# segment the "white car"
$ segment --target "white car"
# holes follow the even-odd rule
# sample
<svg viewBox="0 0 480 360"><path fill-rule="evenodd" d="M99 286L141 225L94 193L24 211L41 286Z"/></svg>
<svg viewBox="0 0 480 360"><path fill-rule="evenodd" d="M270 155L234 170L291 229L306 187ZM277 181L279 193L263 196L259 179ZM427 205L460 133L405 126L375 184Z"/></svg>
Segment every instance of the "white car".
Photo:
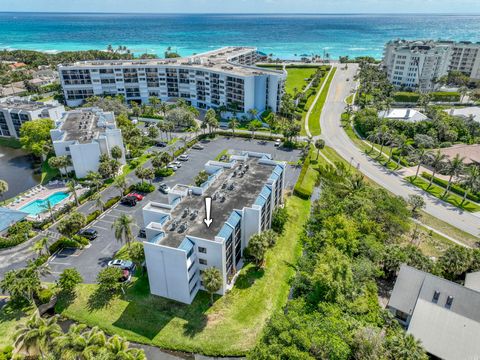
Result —
<svg viewBox="0 0 480 360"><path fill-rule="evenodd" d="M180 168L182 165L182 163L178 161L174 161L170 162L170 165L173 165L177 167L178 168Z"/></svg>
<svg viewBox="0 0 480 360"><path fill-rule="evenodd" d="M188 161L189 159L189 155L185 154L183 154L179 156L178 159L178 160L183 161Z"/></svg>
<svg viewBox="0 0 480 360"><path fill-rule="evenodd" d="M173 169L171 170L176 171L178 170L178 167L172 164L171 164L167 165L168 170L169 169Z"/></svg>
<svg viewBox="0 0 480 360"><path fill-rule="evenodd" d="M274 144L275 147L280 147L281 143L281 140L279 139L277 139Z"/></svg>

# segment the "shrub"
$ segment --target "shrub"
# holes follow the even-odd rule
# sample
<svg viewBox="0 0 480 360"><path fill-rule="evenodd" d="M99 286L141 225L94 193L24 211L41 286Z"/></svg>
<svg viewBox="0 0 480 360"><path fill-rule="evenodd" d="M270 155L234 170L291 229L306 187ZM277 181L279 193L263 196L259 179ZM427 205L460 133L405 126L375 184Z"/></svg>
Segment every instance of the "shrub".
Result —
<svg viewBox="0 0 480 360"><path fill-rule="evenodd" d="M72 240L76 241L79 244L83 246L87 246L90 243L89 240L82 236L78 235L74 235L72 238Z"/></svg>
<svg viewBox="0 0 480 360"><path fill-rule="evenodd" d="M27 221L21 221L14 224L9 227L7 232L8 236L20 235L29 234L32 229L32 223L31 223Z"/></svg>
<svg viewBox="0 0 480 360"><path fill-rule="evenodd" d="M196 176L194 180L194 184L197 186L200 186L208 180L208 174L206 171L202 170L202 172L201 170L197 176Z"/></svg>
<svg viewBox="0 0 480 360"><path fill-rule="evenodd" d="M283 233L286 222L287 223L289 216L286 207L281 207L283 208L277 208L273 213L272 218L272 222L271 226L274 231L280 234Z"/></svg>
<svg viewBox="0 0 480 360"><path fill-rule="evenodd" d="M148 193L150 193L154 191L155 190L155 186L146 182L140 182L134 185L134 189L139 192Z"/></svg>
<svg viewBox="0 0 480 360"><path fill-rule="evenodd" d="M10 345L5 347L1 349L0 350L0 360L4 360L11 359L13 353L14 347Z"/></svg>
<svg viewBox="0 0 480 360"><path fill-rule="evenodd" d="M161 168L156 170L155 171L155 176L158 177L166 177L170 176L174 173L173 169L167 168Z"/></svg>
<svg viewBox="0 0 480 360"><path fill-rule="evenodd" d="M86 220L87 225L93 221L98 218L98 216L103 212L99 210L95 210L95 211L87 215Z"/></svg>
<svg viewBox="0 0 480 360"><path fill-rule="evenodd" d="M460 100L460 94L457 92L434 92L430 95L432 95L432 101L443 102L456 102Z"/></svg>
<svg viewBox="0 0 480 360"><path fill-rule="evenodd" d="M52 290L48 288L46 288L39 290L37 293L37 297L39 301L41 304L45 304L49 302L53 296L54 294Z"/></svg>
<svg viewBox="0 0 480 360"><path fill-rule="evenodd" d="M120 200L120 196L115 196L117 197L113 197L106 201L104 205L104 210L108 209L110 208Z"/></svg>
<svg viewBox="0 0 480 360"><path fill-rule="evenodd" d="M419 93L409 92L396 92L393 97L395 102L401 102L412 103L416 103L419 99L420 95Z"/></svg>
<svg viewBox="0 0 480 360"><path fill-rule="evenodd" d="M133 159L131 160L130 160L128 164L131 169L135 169L140 163L140 159Z"/></svg>
<svg viewBox="0 0 480 360"><path fill-rule="evenodd" d="M9 248L15 246L24 242L25 240L26 242L26 237L23 235L15 235L7 238L1 237L0 238L0 249Z"/></svg>
<svg viewBox="0 0 480 360"><path fill-rule="evenodd" d="M67 268L60 274L58 282L58 285L61 290L65 292L69 292L73 290L76 286L77 285L83 281L83 279L78 271L74 268Z"/></svg>
<svg viewBox="0 0 480 360"><path fill-rule="evenodd" d="M122 272L120 268L116 267L106 267L99 272L97 276L97 281L99 288L102 292L115 292L119 291L122 285L119 280L122 276Z"/></svg>
<svg viewBox="0 0 480 360"><path fill-rule="evenodd" d="M75 240L74 239L70 239L66 237L63 237L58 240L49 246L49 250L50 254L54 254L56 251L61 250L67 248L74 248L74 249L83 247L83 244L82 244Z"/></svg>

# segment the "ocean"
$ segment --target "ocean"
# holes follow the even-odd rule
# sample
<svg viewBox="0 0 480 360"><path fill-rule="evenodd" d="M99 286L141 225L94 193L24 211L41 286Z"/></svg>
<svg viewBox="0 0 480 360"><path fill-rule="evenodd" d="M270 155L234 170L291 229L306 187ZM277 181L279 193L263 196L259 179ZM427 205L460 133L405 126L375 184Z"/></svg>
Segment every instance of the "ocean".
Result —
<svg viewBox="0 0 480 360"><path fill-rule="evenodd" d="M127 46L134 53L154 53L161 56L169 46L181 55L186 56L228 45L242 45L255 46L261 51L282 59L299 57L304 54L328 54L334 59L342 55L353 57L366 55L381 59L384 43L392 39L436 39L480 41L480 16L460 15L278 15L198 15L134 14L36 13L0 13L0 49L28 49L49 52L68 50L106 49L109 44L115 48L119 45Z"/></svg>

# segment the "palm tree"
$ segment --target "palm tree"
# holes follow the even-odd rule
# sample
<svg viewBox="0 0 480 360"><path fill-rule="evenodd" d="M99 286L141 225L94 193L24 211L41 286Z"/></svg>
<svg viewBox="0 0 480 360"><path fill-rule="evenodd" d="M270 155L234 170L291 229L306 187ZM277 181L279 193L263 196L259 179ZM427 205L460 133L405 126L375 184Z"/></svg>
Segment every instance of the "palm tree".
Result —
<svg viewBox="0 0 480 360"><path fill-rule="evenodd" d="M75 201L77 206L81 205L80 204L76 190L76 184L74 180L72 180L68 182L67 186L69 190L74 196Z"/></svg>
<svg viewBox="0 0 480 360"><path fill-rule="evenodd" d="M449 193L452 181L452 179L457 177L461 174L464 169L464 163L465 157L462 157L458 154L456 154L454 158L447 161L446 171L447 175L449 175L450 176L447 184L447 187L443 195L444 198L448 193Z"/></svg>
<svg viewBox="0 0 480 360"><path fill-rule="evenodd" d="M92 196L91 200L94 201L94 208L95 206L98 210L103 211L105 205L102 199L102 197L100 193L96 193Z"/></svg>
<svg viewBox="0 0 480 360"><path fill-rule="evenodd" d="M421 166L427 162L432 155L431 152L426 151L424 148L418 148L416 152L414 156L415 156L415 160L419 162L418 163L416 173L414 178L415 180L418 176Z"/></svg>
<svg viewBox="0 0 480 360"><path fill-rule="evenodd" d="M203 274L201 275L204 288L205 288L210 295L211 297L211 303L213 306L213 299L214 293L220 290L223 282L222 277L220 272L217 268L213 267L204 270Z"/></svg>
<svg viewBox="0 0 480 360"><path fill-rule="evenodd" d="M8 191L9 187L7 181L3 180L0 180L0 197L3 199L4 194Z"/></svg>
<svg viewBox="0 0 480 360"><path fill-rule="evenodd" d="M121 193L120 196L123 196L128 187L128 184L126 178L123 176L119 176L115 178L113 182L113 186L118 189Z"/></svg>
<svg viewBox="0 0 480 360"><path fill-rule="evenodd" d="M465 189L464 195L461 204L463 204L466 200L467 196L469 192L475 193L479 191L480 191L480 170L479 166L471 165L468 169L466 174L464 178L462 179L461 183Z"/></svg>
<svg viewBox="0 0 480 360"><path fill-rule="evenodd" d="M68 360L87 359L93 359L98 352L105 347L107 340L105 334L95 326L90 330L86 330L86 325L82 324L72 324L69 328L68 332L58 337L53 340L53 345L57 352L62 355L62 359Z"/></svg>
<svg viewBox="0 0 480 360"><path fill-rule="evenodd" d="M398 154L397 167L399 167L401 161L404 154L408 154L412 149L412 146L407 142L407 138L404 134L400 134L397 139L397 148Z"/></svg>
<svg viewBox="0 0 480 360"><path fill-rule="evenodd" d="M49 253L48 247L48 243L49 241L48 237L44 237L36 242L32 247L31 249L39 256L42 256L44 253L47 254Z"/></svg>
<svg viewBox="0 0 480 360"><path fill-rule="evenodd" d="M47 348L48 344L57 336L61 335L61 329L57 322L57 318L56 316L46 319L41 318L37 312L24 324L20 325L14 336L15 340L14 345L17 350L24 349L28 355L31 355L30 350L34 351L33 355L40 353L43 359L43 353Z"/></svg>
<svg viewBox="0 0 480 360"><path fill-rule="evenodd" d="M107 348L109 353L113 355L117 359L129 358L128 357L129 343L122 338L117 335L113 335L108 341L106 345L106 349Z"/></svg>
<svg viewBox="0 0 480 360"><path fill-rule="evenodd" d="M237 118L236 117L232 117L230 121L228 125L228 126L232 131L233 135L235 135L235 130L240 124Z"/></svg>
<svg viewBox="0 0 480 360"><path fill-rule="evenodd" d="M117 241L126 243L128 248L130 248L130 244L134 239L131 226L135 223L132 217L126 214L123 214L119 217L118 217L112 225L112 229L114 229L114 234Z"/></svg>
<svg viewBox="0 0 480 360"><path fill-rule="evenodd" d="M102 177L98 172L90 171L87 174L86 179L90 182L90 186L92 186L94 187L97 192L102 184Z"/></svg>
<svg viewBox="0 0 480 360"><path fill-rule="evenodd" d="M438 149L437 152L430 156L429 163L429 164L432 168L432 176L430 180L428 188L430 188L433 182L436 173L442 168L444 164L444 160L446 159L446 155L441 153Z"/></svg>
<svg viewBox="0 0 480 360"><path fill-rule="evenodd" d="M248 111L249 115L250 115L252 120L254 120L258 114L258 110L254 108L253 108L249 110Z"/></svg>

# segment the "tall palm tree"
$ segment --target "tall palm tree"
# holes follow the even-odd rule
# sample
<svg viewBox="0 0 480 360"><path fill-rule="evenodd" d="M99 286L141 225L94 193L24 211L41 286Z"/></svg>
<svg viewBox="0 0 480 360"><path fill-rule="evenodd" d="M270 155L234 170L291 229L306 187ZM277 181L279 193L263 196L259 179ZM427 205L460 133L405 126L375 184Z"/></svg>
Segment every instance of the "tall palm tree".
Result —
<svg viewBox="0 0 480 360"><path fill-rule="evenodd" d="M43 237L34 244L31 249L39 256L42 256L44 253L47 254L49 253L48 247L48 243L49 241L48 237Z"/></svg>
<svg viewBox="0 0 480 360"><path fill-rule="evenodd" d="M121 194L119 195L122 196L127 189L128 187L128 184L126 178L123 176L117 176L114 180L113 182L113 186L119 190Z"/></svg>
<svg viewBox="0 0 480 360"><path fill-rule="evenodd" d="M0 179L0 197L3 199L4 194L9 190L9 187L7 181L3 180Z"/></svg>
<svg viewBox="0 0 480 360"><path fill-rule="evenodd" d="M55 316L48 319L44 319L39 316L37 312L24 324L19 326L14 336L15 340L14 345L17 350L25 350L28 355L37 355L39 352L43 359L43 353L47 348L53 339L61 334L61 329L57 322L57 317ZM33 353L29 352L33 349Z"/></svg>
<svg viewBox="0 0 480 360"><path fill-rule="evenodd" d="M128 248L130 248L130 245L134 238L132 231L132 225L135 223L132 217L126 214L123 214L119 217L118 217L112 225L112 229L114 229L114 234L117 241L126 243Z"/></svg>
<svg viewBox="0 0 480 360"><path fill-rule="evenodd" d="M97 210L103 211L105 203L103 201L102 197L100 193L95 193L92 197L91 199L94 203L94 207L98 209Z"/></svg>
<svg viewBox="0 0 480 360"><path fill-rule="evenodd" d="M418 176L421 166L425 164L430 159L432 155L431 152L428 151L423 148L418 148L414 155L415 157L415 161L419 162L418 163L415 176L414 178L415 180Z"/></svg>
<svg viewBox="0 0 480 360"><path fill-rule="evenodd" d="M102 185L102 177L98 172L90 171L87 174L86 179L90 182L90 186L95 188L96 191L98 191L100 186Z"/></svg>
<svg viewBox="0 0 480 360"><path fill-rule="evenodd" d="M433 180L437 172L444 166L444 162L447 157L444 153L443 155L440 150L437 150L437 152L430 155L429 164L432 168L432 173L428 188L430 188L433 182Z"/></svg>
<svg viewBox="0 0 480 360"><path fill-rule="evenodd" d="M407 142L407 138L404 134L400 134L397 139L397 146L398 156L397 163L397 167L400 166L400 163L404 154L408 154L412 150L412 146Z"/></svg>
<svg viewBox="0 0 480 360"><path fill-rule="evenodd" d="M237 118L236 117L232 117L230 121L228 125L228 126L232 131L233 135L235 135L235 130L240 124Z"/></svg>
<svg viewBox="0 0 480 360"><path fill-rule="evenodd" d="M76 184L74 180L72 180L67 183L67 187L69 190L74 196L75 201L77 206L81 205L80 204L78 196L76 190Z"/></svg>
<svg viewBox="0 0 480 360"><path fill-rule="evenodd" d="M465 189L464 195L462 201L461 205L462 204L466 201L467 196L469 192L477 193L480 189L480 168L479 166L471 165L468 169L466 174L462 180L461 183Z"/></svg>
<svg viewBox="0 0 480 360"><path fill-rule="evenodd" d="M444 198L450 191L451 184L453 179L457 177L463 172L464 168L464 163L465 157L462 157L458 154L456 154L454 158L447 161L446 171L449 176L449 181L448 179L447 187L443 195Z"/></svg>

